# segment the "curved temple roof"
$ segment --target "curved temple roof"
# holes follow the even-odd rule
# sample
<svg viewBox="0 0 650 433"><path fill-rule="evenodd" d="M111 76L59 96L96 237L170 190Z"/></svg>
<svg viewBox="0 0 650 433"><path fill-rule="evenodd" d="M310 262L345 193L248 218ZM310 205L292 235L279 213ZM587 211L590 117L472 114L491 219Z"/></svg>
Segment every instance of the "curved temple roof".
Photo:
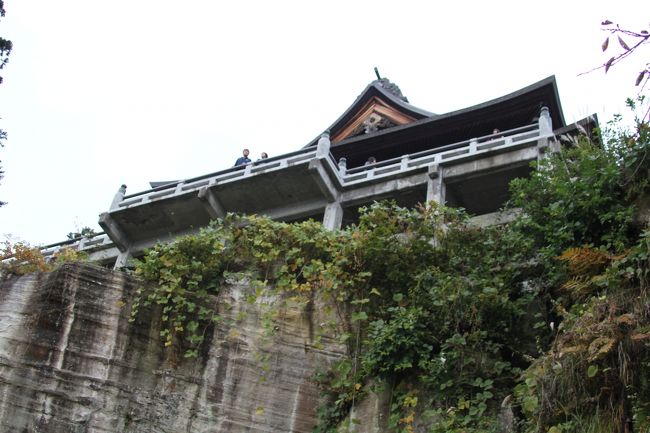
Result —
<svg viewBox="0 0 650 433"><path fill-rule="evenodd" d="M565 124L555 78L551 76L526 87L498 98L459 110L443 114L435 114L410 105L401 95L391 91L393 84L384 79L373 81L344 113L329 128L332 144L331 153L337 158L345 156L350 166L360 165L370 155L383 159L397 156L492 133L493 129L506 130L530 124L536 121L540 108L544 106L549 108L554 128L562 128ZM316 146L316 138L305 147Z"/></svg>
<svg viewBox="0 0 650 433"><path fill-rule="evenodd" d="M398 86L391 82L386 78L381 78L370 83L347 110L328 128L333 144L354 135L355 129L361 125L373 115L386 119L395 125L402 125L437 115L409 104L407 98L403 96ZM316 145L320 135L304 147Z"/></svg>

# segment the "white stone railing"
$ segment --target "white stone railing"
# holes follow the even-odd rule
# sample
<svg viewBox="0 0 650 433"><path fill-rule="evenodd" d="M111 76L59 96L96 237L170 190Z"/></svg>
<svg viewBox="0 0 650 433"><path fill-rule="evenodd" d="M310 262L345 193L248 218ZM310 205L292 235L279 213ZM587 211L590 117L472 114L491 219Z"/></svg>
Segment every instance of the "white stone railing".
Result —
<svg viewBox="0 0 650 433"><path fill-rule="evenodd" d="M193 191L197 191L204 187L233 182L261 173L279 170L301 163L305 163L316 157L317 148L308 148L294 152L267 159L256 161L243 166L239 166L194 178L171 183L149 190L130 195L126 195L122 200L115 203L111 210L116 210L145 204L153 201L167 198Z"/></svg>
<svg viewBox="0 0 650 433"><path fill-rule="evenodd" d="M72 248L79 251L90 251L98 249L111 247L114 245L108 235L102 232L88 237L83 237L65 241L45 246L40 249L41 252L45 258L48 258L58 251L64 248Z"/></svg>
<svg viewBox="0 0 650 433"><path fill-rule="evenodd" d="M431 149L424 151L376 163L370 166L364 166L346 170L336 163L329 151L326 160L332 172L338 176L339 184L345 186L359 183L382 177L398 175L403 172L434 164L478 156L485 153L514 148L533 141L543 136L537 123L522 127ZM121 200L116 200L111 210L123 209L195 191L218 184L233 182L262 173L279 170L294 165L307 162L320 155L318 148L312 147L275 157L257 161L252 163L181 181L174 182L149 190L126 196Z"/></svg>
<svg viewBox="0 0 650 433"><path fill-rule="evenodd" d="M397 175L410 170L460 159L479 157L483 154L514 149L518 147L532 143L545 136L536 123L522 127L443 146L400 157L378 162L374 164L354 168L347 170L339 168L338 173L341 178L343 185L352 185L378 178Z"/></svg>

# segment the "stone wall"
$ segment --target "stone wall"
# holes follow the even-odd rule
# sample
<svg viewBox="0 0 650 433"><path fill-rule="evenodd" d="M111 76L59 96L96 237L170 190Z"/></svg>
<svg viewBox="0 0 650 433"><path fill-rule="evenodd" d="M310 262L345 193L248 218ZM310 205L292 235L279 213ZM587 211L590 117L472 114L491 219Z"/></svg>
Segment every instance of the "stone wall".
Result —
<svg viewBox="0 0 650 433"><path fill-rule="evenodd" d="M151 311L139 315L137 322L129 323L131 294L140 282L125 274L90 265L72 264L49 274L35 274L3 281L0 286L0 432L131 432L136 433L193 432L310 432L315 423L319 392L312 379L315 369L342 356L343 348L324 338L319 349L313 343L314 330L323 319L317 306L310 315L302 309L288 307L278 310L274 337L263 337L260 305L245 302L246 281L234 282L215 300L224 319L220 324L208 329L203 350L198 358L186 359L172 350L164 350L160 341L158 315Z"/></svg>

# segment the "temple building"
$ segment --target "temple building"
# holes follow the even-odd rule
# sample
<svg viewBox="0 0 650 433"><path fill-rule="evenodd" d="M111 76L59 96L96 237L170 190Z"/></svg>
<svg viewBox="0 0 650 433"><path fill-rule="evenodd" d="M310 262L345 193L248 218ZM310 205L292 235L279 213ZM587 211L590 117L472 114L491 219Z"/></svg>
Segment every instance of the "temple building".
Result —
<svg viewBox="0 0 650 433"><path fill-rule="evenodd" d="M396 85L383 77L371 82L339 118L309 143L293 152L185 180L163 183L149 190L127 195L125 187L120 188L108 211L101 214L99 223L106 233L78 241L77 248L89 251L93 260L123 266L129 258L158 242L170 241L177 236L194 232L230 212L265 215L282 221L295 221L311 218L322 221L327 228L334 229L357 221L359 207L379 200L390 199L403 206L411 206L433 200L454 207L462 207L481 221L495 221L499 210L508 198L508 184L514 178L527 176L532 169L529 163L560 147L560 136L594 128L595 116L569 126L565 124L555 78L551 77L499 98L449 113L435 114L413 106Z"/></svg>

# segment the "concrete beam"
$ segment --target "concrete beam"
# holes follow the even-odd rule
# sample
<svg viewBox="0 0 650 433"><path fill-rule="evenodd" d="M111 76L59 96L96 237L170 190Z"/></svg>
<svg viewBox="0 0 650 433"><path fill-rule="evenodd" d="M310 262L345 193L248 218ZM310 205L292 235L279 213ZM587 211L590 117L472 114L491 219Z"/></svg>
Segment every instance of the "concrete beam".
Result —
<svg viewBox="0 0 650 433"><path fill-rule="evenodd" d="M207 187L202 187L198 193L198 197L212 219L224 218L226 214L226 211L223 206L214 192Z"/></svg>
<svg viewBox="0 0 650 433"><path fill-rule="evenodd" d="M111 260L115 260L120 253L116 246L104 249L87 251L88 253L88 259L93 262L107 262Z"/></svg>
<svg viewBox="0 0 650 433"><path fill-rule="evenodd" d="M398 191L403 190L411 189L418 186L425 185L428 178L427 173L417 173L402 178L398 178L363 186L358 188L348 190L341 193L340 200L345 205L365 202L371 199L377 198L381 199L384 196L388 196Z"/></svg>
<svg viewBox="0 0 650 433"><path fill-rule="evenodd" d="M312 200L301 202L297 204L292 204L271 208L263 211L257 212L259 215L263 215L275 220L294 219L313 215L322 211L327 205L327 201L323 199Z"/></svg>
<svg viewBox="0 0 650 433"><path fill-rule="evenodd" d="M100 214L98 223L113 242L120 252L127 252L131 246L130 242L125 234L121 228L108 212Z"/></svg>
<svg viewBox="0 0 650 433"><path fill-rule="evenodd" d="M314 158L309 162L308 169L325 198L330 203L336 201L339 196L339 192L327 173L323 163L323 160L319 158Z"/></svg>
<svg viewBox="0 0 650 433"><path fill-rule="evenodd" d="M506 153L503 153L480 159L464 162L443 167L443 175L446 180L453 178L455 179L460 177L481 175L493 171L499 171L510 166L519 166L523 164L527 164L531 161L536 160L538 156L538 148L536 147L529 147Z"/></svg>
<svg viewBox="0 0 650 433"><path fill-rule="evenodd" d="M149 239L142 240L138 242L132 244L129 250L133 256L135 256L141 253L146 249L152 248L158 243L168 243L173 241L177 238L183 236L198 233L201 229L201 227L197 228L192 227L187 229L180 232L172 233L168 233L168 234Z"/></svg>
<svg viewBox="0 0 650 433"><path fill-rule="evenodd" d="M479 227L487 227L496 225L500 225L512 222L521 214L521 209L518 208L505 211L499 211L483 215L475 216L469 219L469 223L474 226Z"/></svg>

